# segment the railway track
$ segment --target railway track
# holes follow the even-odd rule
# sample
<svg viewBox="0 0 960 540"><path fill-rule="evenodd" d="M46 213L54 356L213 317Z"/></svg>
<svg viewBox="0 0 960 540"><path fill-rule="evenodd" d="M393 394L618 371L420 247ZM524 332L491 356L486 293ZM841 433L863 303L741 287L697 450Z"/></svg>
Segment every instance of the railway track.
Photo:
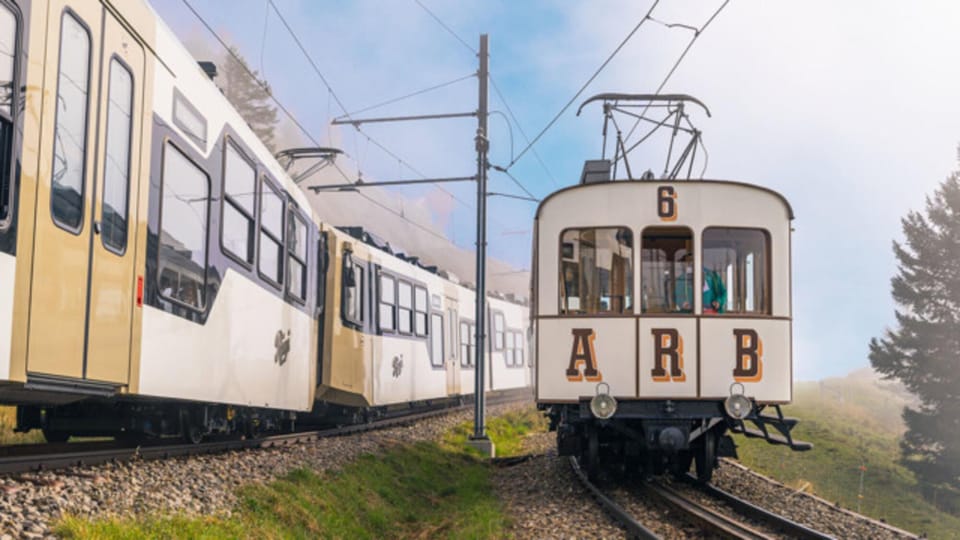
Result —
<svg viewBox="0 0 960 540"><path fill-rule="evenodd" d="M169 444L162 440L136 445L126 445L113 440L70 443L13 445L0 447L0 475L5 474L45 471L123 461L165 459L174 457L220 453L245 449L270 448L382 429L461 411L474 406L471 402L460 405L431 410L412 414L391 416L366 423L331 428L265 436L251 439L222 438L194 444L183 443ZM488 405L503 404L530 398L526 394L506 396L500 399L488 399Z"/></svg>
<svg viewBox="0 0 960 540"><path fill-rule="evenodd" d="M699 531L725 538L757 540L765 540L775 538L790 538L824 540L831 537L752 504L710 485L698 486L690 476L679 488L657 481L646 482L631 493L647 502L654 501L683 515L683 519L695 526ZM610 516L625 528L629 538L654 539L659 537L626 509L604 493L588 479L575 458L570 458L571 465L578 479ZM693 492L701 496L692 496Z"/></svg>

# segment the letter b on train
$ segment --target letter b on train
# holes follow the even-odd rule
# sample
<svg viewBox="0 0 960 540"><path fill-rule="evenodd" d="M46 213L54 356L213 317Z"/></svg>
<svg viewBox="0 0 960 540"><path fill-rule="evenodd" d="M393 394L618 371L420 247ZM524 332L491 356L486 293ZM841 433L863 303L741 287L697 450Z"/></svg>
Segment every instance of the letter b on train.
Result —
<svg viewBox="0 0 960 540"><path fill-rule="evenodd" d="M736 364L732 374L736 382L759 382L763 376L763 366L762 362L763 352L763 343L754 329L734 329L733 333L736 340Z"/></svg>

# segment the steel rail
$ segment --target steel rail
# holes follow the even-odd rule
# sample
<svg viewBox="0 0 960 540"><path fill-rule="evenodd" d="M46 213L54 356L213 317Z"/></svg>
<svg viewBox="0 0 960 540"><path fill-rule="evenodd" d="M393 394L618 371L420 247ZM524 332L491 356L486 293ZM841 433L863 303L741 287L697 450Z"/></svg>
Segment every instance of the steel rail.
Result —
<svg viewBox="0 0 960 540"><path fill-rule="evenodd" d="M113 441L97 441L48 445L35 444L23 445L28 452L16 451L17 444L0 447L0 475L54 470L116 462L163 459L175 457L222 453L228 451L277 447L326 438L350 435L408 424L429 418L455 413L471 408L474 403L470 402L411 414L393 415L366 423L348 425L334 428L270 435L252 439L239 439L227 438L192 444L185 443L165 444L162 440L135 446L119 446ZM508 394L490 401L491 404L504 404L528 398L526 392L513 395ZM48 446L54 450L41 453Z"/></svg>
<svg viewBox="0 0 960 540"><path fill-rule="evenodd" d="M833 537L803 525L756 505L718 488L711 484L696 486L702 491L712 497L720 500L727 504L738 512L752 518L763 522L785 534L793 538L821 540L833 540ZM685 479L695 483L695 478L689 475Z"/></svg>
<svg viewBox="0 0 960 540"><path fill-rule="evenodd" d="M656 482L652 482L644 485L644 492L652 495L665 504L676 509L705 530L708 530L725 538L759 540L767 540L771 537L713 509L707 507L699 503L692 501L673 489Z"/></svg>
<svg viewBox="0 0 960 540"><path fill-rule="evenodd" d="M628 512L614 501L602 493L602 491L589 481L586 474L581 469L576 457L570 456L570 462L571 466L580 483L584 486L607 513L622 526L626 529L629 538L656 540L660 538L655 533L648 529Z"/></svg>

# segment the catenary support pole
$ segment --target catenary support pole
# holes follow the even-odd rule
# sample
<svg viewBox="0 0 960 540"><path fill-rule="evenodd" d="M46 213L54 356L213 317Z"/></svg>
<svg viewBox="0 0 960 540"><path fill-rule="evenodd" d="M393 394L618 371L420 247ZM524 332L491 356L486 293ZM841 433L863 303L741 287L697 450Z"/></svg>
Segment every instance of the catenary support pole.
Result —
<svg viewBox="0 0 960 540"><path fill-rule="evenodd" d="M494 448L485 431L485 354L487 314L486 305L486 211L487 189L487 155L489 148L489 141L487 135L488 99L487 89L488 79L488 34L481 34L480 39L478 80L479 84L478 126L476 138L477 164L477 222L476 263L475 364L475 406L474 431L470 439L471 444L492 457Z"/></svg>

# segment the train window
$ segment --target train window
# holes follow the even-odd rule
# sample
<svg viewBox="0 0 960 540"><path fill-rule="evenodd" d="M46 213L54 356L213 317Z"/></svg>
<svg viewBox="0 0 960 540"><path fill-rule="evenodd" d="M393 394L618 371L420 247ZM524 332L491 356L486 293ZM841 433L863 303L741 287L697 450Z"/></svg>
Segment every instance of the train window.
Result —
<svg viewBox="0 0 960 540"><path fill-rule="evenodd" d="M522 332L514 332L514 365L518 367L522 367L525 361L524 354L524 337Z"/></svg>
<svg viewBox="0 0 960 540"><path fill-rule="evenodd" d="M397 330L402 334L412 334L412 329L413 299L412 292L412 284L402 281L398 281L397 292L397 306L398 310Z"/></svg>
<svg viewBox="0 0 960 540"><path fill-rule="evenodd" d="M83 216L83 203L85 184L85 167L87 148L88 99L90 74L90 35L85 26L69 12L65 12L62 19L58 83L54 150L52 171L51 212L54 222L63 228L75 232L79 232Z"/></svg>
<svg viewBox="0 0 960 540"><path fill-rule="evenodd" d="M641 247L641 312L646 313L692 313L695 305L695 294L693 248L693 235L689 229L674 227L655 227L645 229L642 234Z"/></svg>
<svg viewBox="0 0 960 540"><path fill-rule="evenodd" d="M103 243L107 248L122 254L127 245L127 234L128 198L130 175L130 150L132 130L133 82L132 74L117 58L113 58L110 63L108 105L106 130L106 157L104 171L103 202L101 212L101 234Z"/></svg>
<svg viewBox="0 0 960 540"><path fill-rule="evenodd" d="M278 286L282 284L283 268L283 241L284 199L280 192L275 188L264 177L260 187L260 227L259 270L262 276Z"/></svg>
<svg viewBox="0 0 960 540"><path fill-rule="evenodd" d="M434 368L442 368L444 364L445 353L444 349L443 326L443 319L442 315L436 313L431 315L431 363Z"/></svg>
<svg viewBox="0 0 960 540"><path fill-rule="evenodd" d="M514 344L514 336L513 332L506 332L504 338L504 346L503 348L506 367L512 367L515 365Z"/></svg>
<svg viewBox="0 0 960 540"><path fill-rule="evenodd" d="M159 249L160 291L163 296L194 308L201 309L204 304L204 292L207 250L206 244L208 221L209 180L205 173L168 141L164 149L163 162Z"/></svg>
<svg viewBox="0 0 960 540"><path fill-rule="evenodd" d="M17 15L5 4L0 1L0 221L4 222L8 219L10 206L11 165L13 162L14 118L19 112L15 105L18 83L16 58L19 40Z"/></svg>
<svg viewBox="0 0 960 540"><path fill-rule="evenodd" d="M415 287L414 292L414 307L415 311L414 316L414 330L416 335L422 337L427 336L427 316L429 310L427 290L421 287Z"/></svg>
<svg viewBox="0 0 960 540"><path fill-rule="evenodd" d="M633 236L630 230L625 228L596 228L570 229L562 232L561 243L560 290L560 314L630 313L633 308Z"/></svg>
<svg viewBox="0 0 960 540"><path fill-rule="evenodd" d="M224 195L223 207L222 243L227 253L235 256L247 264L252 264L254 257L254 211L256 188L256 171L254 166L244 158L231 142L226 142L225 147L223 182Z"/></svg>
<svg viewBox="0 0 960 540"><path fill-rule="evenodd" d="M460 347L460 357L461 367L469 367L473 365L473 361L472 358L474 349L472 348L471 343L475 341L474 333L472 331L472 324L467 321L461 320L460 325L459 339Z"/></svg>
<svg viewBox="0 0 960 540"><path fill-rule="evenodd" d="M494 311L492 316L493 328L493 346L494 350L504 350L504 323L505 325L503 312Z"/></svg>
<svg viewBox="0 0 960 540"><path fill-rule="evenodd" d="M306 300L307 252L307 229L306 222L291 208L289 213L287 238L288 248L288 262L287 266L289 275L288 282L288 291L293 297L302 301Z"/></svg>
<svg viewBox="0 0 960 540"><path fill-rule="evenodd" d="M354 260L352 254L348 253L344 257L342 285L343 295L342 313L344 318L347 322L352 323L358 327L362 326L364 315L363 311L364 299L364 268Z"/></svg>
<svg viewBox="0 0 960 540"><path fill-rule="evenodd" d="M769 236L765 231L757 229L727 228L709 228L703 231L703 310L705 314L739 313L770 314L769 251Z"/></svg>
<svg viewBox="0 0 960 540"><path fill-rule="evenodd" d="M396 316L395 312L396 296L396 282L393 277L386 275L381 275L379 281L380 298L379 307L379 330L393 332L396 328Z"/></svg>

